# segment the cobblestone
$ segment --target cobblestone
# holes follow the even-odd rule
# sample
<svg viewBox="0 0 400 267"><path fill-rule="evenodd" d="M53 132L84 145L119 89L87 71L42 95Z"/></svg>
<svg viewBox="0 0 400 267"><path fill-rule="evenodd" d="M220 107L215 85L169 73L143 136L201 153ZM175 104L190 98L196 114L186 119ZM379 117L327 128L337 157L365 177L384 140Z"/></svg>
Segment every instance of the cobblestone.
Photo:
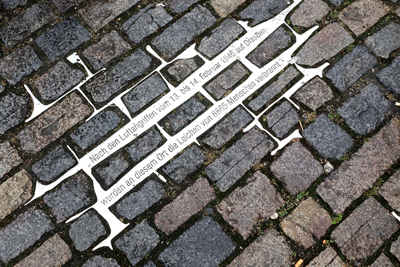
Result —
<svg viewBox="0 0 400 267"><path fill-rule="evenodd" d="M400 192L400 171L396 171L382 186L379 191L379 194L383 196L388 202L390 206L397 210L400 210L400 200L398 196Z"/></svg>
<svg viewBox="0 0 400 267"><path fill-rule="evenodd" d="M138 49L133 53L120 62L109 70L100 74L93 80L86 85L86 89L91 95L94 101L98 103L101 103L109 100L113 94L121 91L131 81L140 77L141 77L153 67L155 63L153 59L142 50Z"/></svg>
<svg viewBox="0 0 400 267"><path fill-rule="evenodd" d="M103 224L99 217L94 211L90 210L75 221L71 226L69 230L69 235L72 240L74 245L76 249L80 251L84 251L87 249L101 237L107 233Z"/></svg>
<svg viewBox="0 0 400 267"><path fill-rule="evenodd" d="M332 220L327 211L320 207L312 198L308 198L308 199L300 203L298 207L292 211L292 213L283 220L280 225L285 234L298 243L306 249L310 247L316 243L323 236L324 236L327 230L332 224Z"/></svg>
<svg viewBox="0 0 400 267"><path fill-rule="evenodd" d="M32 123L19 132L17 136L23 150L31 154L35 154L48 145L48 144L57 139L68 130L90 114L90 110L88 106L82 103L82 99L75 93L72 93L61 102L48 110L40 116Z"/></svg>
<svg viewBox="0 0 400 267"><path fill-rule="evenodd" d="M205 31L208 27L212 26L216 21L215 17L211 13L210 11L203 7L198 5L190 12L185 15L165 30L151 42L154 47L158 50L163 58L168 61L172 59L187 45L192 42L194 38L195 38Z"/></svg>
<svg viewBox="0 0 400 267"><path fill-rule="evenodd" d="M127 10L131 7L139 2L139 0L111 0L106 3L102 1L93 1L84 8L79 10L78 12L84 19L89 26L96 32L98 31L115 18Z"/></svg>
<svg viewBox="0 0 400 267"><path fill-rule="evenodd" d="M120 267L114 258L106 258L99 256L94 256L85 262L82 266L83 267L97 267L101 266L114 267Z"/></svg>
<svg viewBox="0 0 400 267"><path fill-rule="evenodd" d="M168 87L165 83L160 74L157 71L144 81L131 90L125 95L122 98L125 105L126 105L132 116L141 109L147 105L153 102L156 98L160 96L165 92L169 91Z"/></svg>
<svg viewBox="0 0 400 267"><path fill-rule="evenodd" d="M35 4L3 26L0 30L1 39L8 49L17 44L34 32L50 22L56 17L52 11L50 5L42 2L37 3L39 4Z"/></svg>
<svg viewBox="0 0 400 267"><path fill-rule="evenodd" d="M237 231L241 234L244 239L247 239L251 233L254 227L260 219L268 218L277 211L284 202L281 196L271 184L268 178L259 171L257 171L253 176L246 181L246 186L235 189L235 190L217 206L217 211L221 213L224 219Z"/></svg>
<svg viewBox="0 0 400 267"><path fill-rule="evenodd" d="M27 76L33 72L39 69L42 65L42 63L37 55L34 51L29 45L25 45L0 60L0 75L8 81L11 85L15 85Z"/></svg>
<svg viewBox="0 0 400 267"><path fill-rule="evenodd" d="M131 264L134 265L147 255L146 254L156 247L159 242L159 237L155 231L148 224L146 220L144 220L129 231L115 242L116 247L124 252L127 256Z"/></svg>
<svg viewBox="0 0 400 267"><path fill-rule="evenodd" d="M302 64L312 66L337 54L344 48L354 42L354 40L348 32L339 24L330 24L325 27L315 35L309 39L305 45L299 51L296 56L298 64Z"/></svg>
<svg viewBox="0 0 400 267"><path fill-rule="evenodd" d="M236 258L227 267L259 266L291 266L290 255L291 251L289 246L284 237L279 234L276 230L272 229L268 229L264 235L259 237L252 243Z"/></svg>
<svg viewBox="0 0 400 267"><path fill-rule="evenodd" d="M154 127L147 133L142 137L138 138L132 145L128 147L127 151L129 155L135 163L139 162L141 160L151 153L153 151L160 145L163 140L161 135L155 127Z"/></svg>
<svg viewBox="0 0 400 267"><path fill-rule="evenodd" d="M378 22L380 18L387 14L390 10L390 8L378 0L361 0L354 2L348 6L343 10L339 14L339 19L341 20L358 36L366 31L373 25Z"/></svg>
<svg viewBox="0 0 400 267"><path fill-rule="evenodd" d="M66 152L62 146L58 146L44 157L40 160L34 164L33 164L31 169L36 176L39 181L44 182L51 182L58 178L62 174L76 164L76 160L67 151Z"/></svg>
<svg viewBox="0 0 400 267"><path fill-rule="evenodd" d="M126 160L122 154L116 154L118 155L112 157L108 160L106 160L107 164L107 165L100 167L94 168L94 172L98 174L99 178L98 177L100 183L104 189L108 189L118 178L121 174L127 170L129 166L129 162Z"/></svg>
<svg viewBox="0 0 400 267"><path fill-rule="evenodd" d="M88 148L100 140L105 136L111 131L116 128L121 120L115 112L107 110L104 110L90 120L86 122L80 126L70 135L73 140L78 144L81 149L86 149Z"/></svg>
<svg viewBox="0 0 400 267"><path fill-rule="evenodd" d="M325 158L330 158L339 159L347 152L352 148L354 142L350 135L340 128L337 124L333 122L324 114L317 116L315 121L306 128L303 132L303 136L312 147L317 150L318 153Z"/></svg>
<svg viewBox="0 0 400 267"><path fill-rule="evenodd" d="M93 190L93 187L89 178L87 178L83 173L78 173L78 174L68 179L60 185L61 187L52 192L48 193L43 197L43 201L46 205L50 207L51 213L56 217L57 223L63 222L74 214L78 211L90 205L92 201L91 200L89 192Z"/></svg>
<svg viewBox="0 0 400 267"><path fill-rule="evenodd" d="M51 0L53 3L57 8L60 12L64 12L68 10L72 7L77 5L85 1L86 0Z"/></svg>
<svg viewBox="0 0 400 267"><path fill-rule="evenodd" d="M162 210L155 215L154 222L157 227L168 235L175 231L177 229L191 217L197 213L201 210L211 201L216 198L214 189L209 185L208 181L204 178L199 178L193 185L189 187L184 191L176 198L169 204L165 206Z"/></svg>
<svg viewBox="0 0 400 267"><path fill-rule="evenodd" d="M114 29L112 32L104 36L99 42L95 44L90 46L83 51L82 54L85 58L87 58L91 65L95 70L99 70L112 60L123 55L129 51L131 47Z"/></svg>
<svg viewBox="0 0 400 267"><path fill-rule="evenodd" d="M390 252L398 259L400 259L400 239L397 239L397 240L393 242L390 248Z"/></svg>
<svg viewBox="0 0 400 267"><path fill-rule="evenodd" d="M280 157L271 164L270 168L272 172L284 185L294 196L301 191L305 191L323 172L323 169L321 165L303 145L299 142L295 142L286 148Z"/></svg>
<svg viewBox="0 0 400 267"><path fill-rule="evenodd" d="M285 27L281 26L263 41L247 58L254 64L260 68L267 64L270 61L281 51L289 47L290 46L291 38L289 34L285 31Z"/></svg>
<svg viewBox="0 0 400 267"><path fill-rule="evenodd" d="M0 84L0 92L1 94L4 90L5 89L3 85ZM1 18L0 17L0 19L1 19Z"/></svg>
<svg viewBox="0 0 400 267"><path fill-rule="evenodd" d="M262 92L249 102L249 106L252 110L257 111L259 110L269 102L280 92L291 82L297 77L301 74L293 67L291 65L289 68L285 70L282 74L279 75L278 80L274 82L262 91Z"/></svg>
<svg viewBox="0 0 400 267"><path fill-rule="evenodd" d="M186 59L180 59L175 61L167 66L166 69L167 73L173 77L174 78L168 81L171 83L177 85L181 83L184 80L191 74L201 67L204 63L204 62L200 57L196 56L197 57ZM170 77L166 77L167 79Z"/></svg>
<svg viewBox="0 0 400 267"><path fill-rule="evenodd" d="M299 6L290 17L291 22L296 26L304 27L308 28L316 24L316 22L320 21L329 13L330 9L328 5L324 2L320 0L307 0L302 2Z"/></svg>
<svg viewBox="0 0 400 267"><path fill-rule="evenodd" d="M296 109L292 107L288 101L285 101L275 108L266 115L267 124L269 128L273 131L278 138L283 138L289 131L293 127L299 122L299 117Z"/></svg>
<svg viewBox="0 0 400 267"><path fill-rule="evenodd" d="M214 79L208 84L204 88L218 100L228 93L230 93L234 86L251 73L240 61L235 61L231 66L224 70Z"/></svg>
<svg viewBox="0 0 400 267"><path fill-rule="evenodd" d="M233 112L220 122L209 132L202 138L201 137L202 142L203 142L215 149L219 149L223 146L243 128L250 122L252 121L252 116L249 115L243 108L239 107L233 111Z"/></svg>
<svg viewBox="0 0 400 267"><path fill-rule="evenodd" d="M194 96L173 111L167 115L161 120L158 123L165 131L171 135L174 135L179 132L199 116L207 110L207 108L197 96Z"/></svg>
<svg viewBox="0 0 400 267"><path fill-rule="evenodd" d="M176 182L179 183L183 181L186 177L188 175L198 169L202 165L206 158L201 150L197 145L193 145L171 162L165 166L162 170L170 177Z"/></svg>
<svg viewBox="0 0 400 267"><path fill-rule="evenodd" d="M288 2L284 0L256 0L238 14L244 19L252 19L252 27L262 22L271 18L275 15L279 13L283 10L288 6Z"/></svg>
<svg viewBox="0 0 400 267"><path fill-rule="evenodd" d="M230 188L235 183L254 165L270 151L271 151L274 146L273 142L263 133L257 130L253 129L236 142L236 144L225 151L212 163L205 169L206 174L214 181L219 189L224 192Z"/></svg>
<svg viewBox="0 0 400 267"><path fill-rule="evenodd" d="M28 109L28 104L24 98L11 93L6 95L0 99L0 136L2 135L12 128L20 123L25 119Z"/></svg>
<svg viewBox="0 0 400 267"><path fill-rule="evenodd" d="M235 10L238 7L246 1L244 0L212 0L210 1L211 5L214 9L221 17L225 17Z"/></svg>
<svg viewBox="0 0 400 267"><path fill-rule="evenodd" d="M50 266L48 267L56 266L60 266L67 262L72 256L72 253L69 247L61 237L57 234L56 234L45 242L37 249L23 260L16 265L16 267L33 267Z"/></svg>
<svg viewBox="0 0 400 267"><path fill-rule="evenodd" d="M303 86L295 93L294 98L307 106L314 111L333 98L333 94L329 86L319 77L315 77L309 82Z"/></svg>
<svg viewBox="0 0 400 267"><path fill-rule="evenodd" d="M0 258L5 264L31 246L41 238L43 234L53 229L53 225L50 219L43 211L33 207L21 214L12 222L1 229L0 230Z"/></svg>
<svg viewBox="0 0 400 267"><path fill-rule="evenodd" d="M177 239L168 246L159 256L159 260L163 262L166 267L177 266L184 266L188 267L201 266L217 267L235 248L234 244L229 237L229 236L224 233L221 228L214 220L209 217L205 217L186 231Z"/></svg>
<svg viewBox="0 0 400 267"><path fill-rule="evenodd" d="M337 110L338 114L344 118L348 126L355 132L360 135L364 135L374 130L389 114L392 108L392 105L379 90L377 86L373 84L369 84L361 90L359 94L349 99L341 106Z"/></svg>
<svg viewBox="0 0 400 267"><path fill-rule="evenodd" d="M25 203L31 198L32 194L32 182L30 177L26 170L22 170L7 180L0 184L0 203L3 203L0 207L0 220L8 215L19 207Z"/></svg>
<svg viewBox="0 0 400 267"><path fill-rule="evenodd" d="M382 253L374 262L371 266L372 267L394 267L394 266L388 258Z"/></svg>
<svg viewBox="0 0 400 267"><path fill-rule="evenodd" d="M3 143L0 143L0 179L12 169L17 166L23 162L22 158L19 155L17 150L16 149L12 147L8 141L7 141Z"/></svg>
<svg viewBox="0 0 400 267"><path fill-rule="evenodd" d="M92 36L90 32L80 24L78 20L73 17L69 17L64 20L53 28L43 34L35 40L36 43L43 51L52 62L56 61L60 59L72 51L85 42L89 40Z"/></svg>
<svg viewBox="0 0 400 267"><path fill-rule="evenodd" d="M3 6L6 10L12 10L19 6L24 6L26 5L28 0L0 0L0 4L1 2Z"/></svg>
<svg viewBox="0 0 400 267"><path fill-rule="evenodd" d="M343 267L346 265L345 264L337 254L333 248L329 247L322 252L307 265L307 267Z"/></svg>
<svg viewBox="0 0 400 267"><path fill-rule="evenodd" d="M376 181L400 156L400 150L399 135L400 123L397 119L393 119L389 124L384 127L373 137L368 141L353 155L351 159L345 162L337 169L328 176L317 188L317 192L331 207L336 214L342 213L346 208Z"/></svg>
<svg viewBox="0 0 400 267"><path fill-rule="evenodd" d="M85 75L84 73L77 69L72 69L65 63L61 61L44 74L35 80L34 84L43 100L48 101L54 101L67 92L80 82Z"/></svg>
<svg viewBox="0 0 400 267"><path fill-rule="evenodd" d="M381 83L390 91L397 94L400 94L400 56L398 56L393 60L392 64L380 71L376 76Z"/></svg>
<svg viewBox="0 0 400 267"><path fill-rule="evenodd" d="M240 25L240 24L233 19L229 18L222 22L220 26L213 30L211 36L203 38L198 48L198 50L209 58L213 58L222 51L234 41L240 34L244 32L244 29Z"/></svg>
<svg viewBox="0 0 400 267"><path fill-rule="evenodd" d="M153 264L155 263L150 262L148 263L143 267L157 267Z"/></svg>
<svg viewBox="0 0 400 267"><path fill-rule="evenodd" d="M400 48L400 44L399 40L400 36L400 25L396 23L391 22L386 26L382 29L366 39L365 43L367 47L371 49L374 54L385 59L389 58L391 52L399 48ZM382 40L386 40L383 43Z"/></svg>
<svg viewBox="0 0 400 267"><path fill-rule="evenodd" d="M369 70L373 68L377 63L376 58L371 54L370 54L364 46L357 46L351 52L347 54L341 59L327 72L326 77L330 79L336 88L343 92L351 86Z"/></svg>
<svg viewBox="0 0 400 267"><path fill-rule="evenodd" d="M369 198L362 204L332 232L332 238L338 245L342 252L348 259L353 260L366 259L374 253L398 228L398 226L395 218L389 214L389 212L382 207L380 203L373 198Z"/></svg>
<svg viewBox="0 0 400 267"><path fill-rule="evenodd" d="M180 13L186 10L192 5L200 1L201 0L169 0L165 2L165 4L171 11L176 13Z"/></svg>
<svg viewBox="0 0 400 267"><path fill-rule="evenodd" d="M129 220L133 220L137 216L145 211L160 200L164 196L165 191L159 183L152 180L150 180L143 185L139 190L130 194L126 197L118 204L116 205L116 209L118 213L123 217Z"/></svg>

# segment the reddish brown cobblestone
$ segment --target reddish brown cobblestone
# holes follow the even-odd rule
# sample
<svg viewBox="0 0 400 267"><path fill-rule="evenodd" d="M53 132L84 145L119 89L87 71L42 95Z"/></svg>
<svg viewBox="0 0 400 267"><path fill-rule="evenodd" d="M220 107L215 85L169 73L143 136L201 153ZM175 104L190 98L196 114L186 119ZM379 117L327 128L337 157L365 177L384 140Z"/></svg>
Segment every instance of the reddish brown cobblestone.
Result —
<svg viewBox="0 0 400 267"><path fill-rule="evenodd" d="M12 169L12 168L17 166L23 162L16 149L13 148L8 141L7 142L1 143L0 144L0 178L1 178Z"/></svg>

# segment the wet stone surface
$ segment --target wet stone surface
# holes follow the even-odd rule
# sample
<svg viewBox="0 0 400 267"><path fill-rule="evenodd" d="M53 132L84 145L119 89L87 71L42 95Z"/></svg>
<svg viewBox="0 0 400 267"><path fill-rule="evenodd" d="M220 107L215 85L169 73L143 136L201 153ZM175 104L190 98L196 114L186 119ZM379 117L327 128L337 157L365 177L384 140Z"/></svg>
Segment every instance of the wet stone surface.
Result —
<svg viewBox="0 0 400 267"><path fill-rule="evenodd" d="M18 216L14 221L0 229L0 245L0 257L1 261L8 263L12 259L31 246L42 237L43 234L53 229L53 225L50 219L43 211L33 207ZM32 229L36 229L33 232Z"/></svg>
<svg viewBox="0 0 400 267"><path fill-rule="evenodd" d="M263 133L255 129L252 129L231 147L223 152L215 161L206 167L205 171L209 178L215 182L217 187L223 192L227 190L235 183L254 165L270 151L271 151L274 146L273 142Z"/></svg>
<svg viewBox="0 0 400 267"><path fill-rule="evenodd" d="M47 56L53 62L60 59L72 51L85 42L89 40L92 36L90 32L80 24L78 20L70 16L58 24L53 28L42 35L35 40L36 43Z"/></svg>
<svg viewBox="0 0 400 267"><path fill-rule="evenodd" d="M336 88L343 92L351 86L368 71L374 67L377 63L376 58L371 54L370 54L364 46L357 46L349 53L342 58L327 72L326 77L330 79Z"/></svg>
<svg viewBox="0 0 400 267"><path fill-rule="evenodd" d="M41 61L31 46L25 45L0 60L0 75L8 81L12 85L16 85L20 81L33 72L38 70L42 65Z"/></svg>
<svg viewBox="0 0 400 267"><path fill-rule="evenodd" d="M369 84L361 90L359 94L349 99L341 106L337 110L338 114L344 118L347 125L355 132L360 135L364 135L374 130L389 114L392 108L392 105L379 90L377 86L373 84Z"/></svg>
<svg viewBox="0 0 400 267"><path fill-rule="evenodd" d="M300 203L298 207L292 211L292 213L283 220L280 225L282 229L288 236L306 249L310 247L316 243L323 236L324 236L327 230L332 224L332 220L328 212L326 211L311 198L308 199Z"/></svg>
<svg viewBox="0 0 400 267"><path fill-rule="evenodd" d="M372 267L394 267L394 266L388 258L382 253L378 258L371 266Z"/></svg>
<svg viewBox="0 0 400 267"><path fill-rule="evenodd" d="M215 192L213 188L209 185L208 181L204 178L199 178L193 185L189 187L184 191L176 198L169 204L164 207L161 211L156 214L154 220L155 224L158 228L164 232L169 235L184 223L192 216L197 213L201 210L211 201L215 198Z"/></svg>
<svg viewBox="0 0 400 267"><path fill-rule="evenodd" d="M85 262L82 266L83 267L97 267L101 266L114 267L120 267L116 261L115 259L110 258L106 258L99 256L94 256Z"/></svg>
<svg viewBox="0 0 400 267"><path fill-rule="evenodd" d="M278 138L283 138L289 131L293 127L299 122L299 117L297 111L288 101L285 101L281 104L275 108L266 115L267 124L269 128L273 131Z"/></svg>
<svg viewBox="0 0 400 267"><path fill-rule="evenodd" d="M245 0L212 0L210 1L211 5L214 9L221 17L225 17L237 8L237 7L245 2Z"/></svg>
<svg viewBox="0 0 400 267"><path fill-rule="evenodd" d="M75 158L66 151L62 146L58 146L53 150L36 163L32 165L32 170L36 176L39 181L44 182L51 182L58 178L61 174L68 170L77 163L76 162Z"/></svg>
<svg viewBox="0 0 400 267"><path fill-rule="evenodd" d="M56 17L52 11L50 5L42 2L37 3L39 4L35 4L6 24L0 28L0 33L1 39L8 49L12 47L34 32L50 22Z"/></svg>
<svg viewBox="0 0 400 267"><path fill-rule="evenodd" d="M165 67L168 74L172 76L174 80L169 80L169 82L177 85L179 84L184 80L192 73L202 66L204 62L200 57L196 56L197 57L186 59L181 59L177 60Z"/></svg>
<svg viewBox="0 0 400 267"><path fill-rule="evenodd" d="M336 214L342 213L346 208L366 190L370 188L374 183L391 165L395 163L400 156L400 142L399 135L400 123L398 119L393 119L389 124L384 127L374 136L368 141L353 155L351 159L345 162L337 169L328 176L318 187L317 192L330 206Z"/></svg>
<svg viewBox="0 0 400 267"><path fill-rule="evenodd" d="M108 110L104 110L82 125L80 126L70 135L73 140L78 144L81 149L85 149L89 147L99 141L103 137L107 135L110 131L116 128L121 120L116 113Z"/></svg>
<svg viewBox="0 0 400 267"><path fill-rule="evenodd" d="M379 194L383 196L388 202L390 206L399 211L400 209L400 200L398 196L400 193L400 171L396 171L382 186L379 191Z"/></svg>
<svg viewBox="0 0 400 267"><path fill-rule="evenodd" d="M316 121L311 124L302 132L304 137L311 146L322 156L326 158L332 158L337 159L341 158L344 154L350 150L354 143L354 142L350 135L340 128L337 124L333 122L324 114L317 116Z"/></svg>
<svg viewBox="0 0 400 267"><path fill-rule="evenodd" d="M131 49L131 47L115 30L110 33L106 35L97 43L85 49L82 53L83 56L88 59L92 67L96 70L100 69L109 62L113 59L123 55Z"/></svg>
<svg viewBox="0 0 400 267"><path fill-rule="evenodd" d="M343 254L350 260L365 259L373 254L398 228L398 226L395 218L389 214L389 212L378 202L373 198L369 198L363 203L357 207L355 211L338 226L332 233L333 240L337 243Z"/></svg>
<svg viewBox="0 0 400 267"><path fill-rule="evenodd" d="M339 17L357 36L363 33L369 29L373 25L378 22L380 18L387 14L391 9L381 1L377 0L364 0L362 1L356 1L348 6L343 10L339 13Z"/></svg>
<svg viewBox="0 0 400 267"><path fill-rule="evenodd" d="M34 85L37 89L42 99L46 101L53 101L57 99L65 93L71 89L81 81L85 75L81 70L75 69L70 68L69 65L61 61L58 63L48 71L34 81Z"/></svg>
<svg viewBox="0 0 400 267"><path fill-rule="evenodd" d="M148 224L146 220L144 220L129 231L115 242L116 247L120 250L124 252L128 258L130 263L134 265L147 255L146 254L156 247L159 242L159 237L155 231Z"/></svg>
<svg viewBox="0 0 400 267"><path fill-rule="evenodd" d="M105 227L99 217L94 211L90 210L79 218L70 226L69 233L70 238L71 238L76 249L80 251L84 251L88 248L101 237L106 235L106 231Z"/></svg>
<svg viewBox="0 0 400 267"><path fill-rule="evenodd" d="M315 111L325 103L332 99L334 95L333 94L329 86L319 77L315 77L309 82L303 86L295 93L294 98L307 106L311 109Z"/></svg>
<svg viewBox="0 0 400 267"><path fill-rule="evenodd" d="M337 254L335 250L331 247L329 247L323 251L306 266L309 267L343 267L346 265L345 264Z"/></svg>
<svg viewBox="0 0 400 267"><path fill-rule="evenodd" d="M198 48L198 50L209 58L213 58L222 51L234 41L240 34L244 32L244 29L240 25L240 24L233 19L229 18L222 22L220 26L213 30L210 36L203 38Z"/></svg>
<svg viewBox="0 0 400 267"><path fill-rule="evenodd" d="M344 48L354 42L354 40L348 32L339 24L330 24L309 39L296 55L297 61L298 64L302 64L312 66L337 54Z"/></svg>
<svg viewBox="0 0 400 267"><path fill-rule="evenodd" d="M321 165L303 145L299 142L295 142L286 148L280 157L271 164L270 168L272 172L284 185L294 196L301 191L305 191L323 172L323 169Z"/></svg>
<svg viewBox="0 0 400 267"><path fill-rule="evenodd" d="M246 185L235 190L227 197L222 202L218 204L217 209L222 215L225 221L227 221L244 239L248 238L251 232L260 219L268 218L277 211L284 202L281 196L271 184L268 178L259 171L246 181Z"/></svg>
<svg viewBox="0 0 400 267"><path fill-rule="evenodd" d="M119 203L116 205L116 209L119 215L129 220L131 220L145 211L160 200L163 196L165 192L160 183L150 180L143 185L139 190L130 194L126 197Z"/></svg>
<svg viewBox="0 0 400 267"><path fill-rule="evenodd" d="M271 18L275 15L279 13L283 10L288 6L288 2L284 0L256 0L243 10L239 14L242 19L248 19L252 20L252 27L266 20Z"/></svg>
<svg viewBox="0 0 400 267"><path fill-rule="evenodd" d="M13 211L25 203L31 198L32 194L32 186L33 184L29 175L26 170L22 170L7 180L0 184L0 203L2 203L0 207L0 219L3 219Z"/></svg>
<svg viewBox="0 0 400 267"><path fill-rule="evenodd" d="M392 64L380 71L376 76L381 83L386 87L386 89L393 93L400 94L400 56L397 56L392 62Z"/></svg>
<svg viewBox="0 0 400 267"><path fill-rule="evenodd" d="M277 231L273 229L268 229L264 235L259 237L252 243L236 258L227 266L230 267L255 266L290 266L290 257L291 251L289 246L284 237L280 235Z"/></svg>
<svg viewBox="0 0 400 267"><path fill-rule="evenodd" d="M153 151L161 144L162 140L163 140L161 135L156 128L157 127L153 127L152 129L142 137L140 137L136 140L134 142L131 146L128 147L127 152L134 162L138 162Z"/></svg>
<svg viewBox="0 0 400 267"><path fill-rule="evenodd" d="M153 67L155 63L153 59L142 50L139 49L121 61L116 65L110 69L98 75L91 81L86 85L86 89L91 95L94 101L98 103L109 101L112 95L119 92L133 80L142 76L146 73Z"/></svg>
<svg viewBox="0 0 400 267"><path fill-rule="evenodd" d="M19 155L17 150L11 146L10 142L6 141L8 142L0 143L0 178L1 178L6 174L13 168L17 166L23 162L22 158Z"/></svg>
<svg viewBox="0 0 400 267"><path fill-rule="evenodd" d="M171 135L174 135L179 132L183 129L199 116L207 110L207 108L200 99L195 95L173 111L167 115L161 120L158 123L165 131Z"/></svg>
<svg viewBox="0 0 400 267"><path fill-rule="evenodd" d="M68 179L61 184L60 188L48 193L43 197L43 201L46 205L50 207L51 213L56 217L57 223L63 222L81 209L86 208L91 204L90 191L93 191L90 179L81 173L78 174Z"/></svg>
<svg viewBox="0 0 400 267"><path fill-rule="evenodd" d="M108 160L108 164L106 166L98 167L94 169L94 172L98 174L100 182L104 189L108 189L117 179L129 166L129 162L126 160L122 154L117 154L116 156L112 157ZM104 184L105 186L102 185Z"/></svg>
<svg viewBox="0 0 400 267"><path fill-rule="evenodd" d="M219 225L214 220L209 217L205 217L186 231L177 239L168 246L159 256L159 260L163 262L166 267L179 266L185 266L189 267L200 266L217 266L235 249L235 245L231 240L228 235L224 233Z"/></svg>
<svg viewBox="0 0 400 267"><path fill-rule="evenodd" d="M61 237L57 234L51 238L46 241L37 249L33 252L27 257L16 265L16 267L29 267L52 266L60 266L67 262L72 256L72 253L69 247Z"/></svg>
<svg viewBox="0 0 400 267"><path fill-rule="evenodd" d="M0 136L2 135L12 128L20 123L25 119L28 109L28 104L24 98L11 93L0 98Z"/></svg>
<svg viewBox="0 0 400 267"><path fill-rule="evenodd" d="M165 92L169 91L168 87L163 80L160 74L157 71L144 81L135 87L122 97L123 102L127 107L132 116L134 114L147 105L153 102L154 100Z"/></svg>
<svg viewBox="0 0 400 267"><path fill-rule="evenodd" d="M281 26L277 30L267 37L267 39L262 42L247 58L254 64L260 68L267 64L270 61L281 51L289 47L291 40L290 35L285 31L285 27Z"/></svg>
<svg viewBox="0 0 400 267"><path fill-rule="evenodd" d="M231 65L231 66L224 70L213 80L204 87L206 91L213 95L217 100L221 99L225 95L231 91L236 84L250 74L250 70L248 70L241 62L237 61Z"/></svg>
<svg viewBox="0 0 400 267"><path fill-rule="evenodd" d="M213 25L216 21L215 17L211 13L209 10L201 6L196 6L193 10L185 15L180 19L174 23L159 35L151 42L154 47L159 51L162 57L166 60L170 60L174 58L184 47L193 41L196 37L202 33L209 27Z"/></svg>
<svg viewBox="0 0 400 267"><path fill-rule="evenodd" d="M320 0L306 0L301 3L291 16L290 19L293 24L294 25L308 28L314 25L329 13L330 9L328 5L324 2Z"/></svg>
<svg viewBox="0 0 400 267"><path fill-rule="evenodd" d="M380 57L385 58L389 58L391 52L399 48L400 48L400 44L399 40L400 36L400 25L392 22L371 36L368 37L365 42L366 46L371 49L374 54ZM382 40L386 40L383 43Z"/></svg>
<svg viewBox="0 0 400 267"><path fill-rule="evenodd" d="M278 76L278 79L262 91L262 92L249 102L249 106L252 110L257 111L259 110L270 101L277 95L292 81L301 74L293 67L291 65L290 67L283 72L283 73Z"/></svg>
<svg viewBox="0 0 400 267"><path fill-rule="evenodd" d="M201 150L197 145L193 145L170 163L165 166L162 170L170 177L176 182L179 183L183 181L186 177L186 176L195 171L202 165L206 158Z"/></svg>
<svg viewBox="0 0 400 267"><path fill-rule="evenodd" d="M250 122L252 121L252 116L240 107L236 109L224 119L218 123L216 127L206 134L201 140L208 145L215 149L219 149L223 146L243 128Z"/></svg>

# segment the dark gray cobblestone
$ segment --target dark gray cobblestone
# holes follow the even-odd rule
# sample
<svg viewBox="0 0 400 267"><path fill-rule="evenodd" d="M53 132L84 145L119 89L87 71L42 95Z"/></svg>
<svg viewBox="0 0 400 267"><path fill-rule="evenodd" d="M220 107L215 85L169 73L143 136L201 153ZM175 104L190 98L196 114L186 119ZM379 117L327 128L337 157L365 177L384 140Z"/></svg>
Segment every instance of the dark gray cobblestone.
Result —
<svg viewBox="0 0 400 267"><path fill-rule="evenodd" d="M192 5L200 1L201 0L169 0L165 2L165 5L172 11L176 13L180 13L186 10Z"/></svg>
<svg viewBox="0 0 400 267"><path fill-rule="evenodd" d="M242 19L252 19L252 27L262 22L271 18L275 15L279 13L288 6L288 2L284 0L256 0L243 10L239 13Z"/></svg>
<svg viewBox="0 0 400 267"><path fill-rule="evenodd" d="M117 179L129 166L129 162L126 160L122 154L116 154L118 155L111 157L107 162L109 163L105 166L99 167L94 167L94 172L98 174L101 184L102 184L106 185L102 188L106 188L108 189Z"/></svg>
<svg viewBox="0 0 400 267"><path fill-rule="evenodd" d="M392 22L385 27L371 36L367 38L365 42L367 46L371 49L373 53L380 57L389 58L391 52L399 48L400 48L400 44L399 40L400 36L400 25L396 23ZM383 43L382 40L386 40Z"/></svg>
<svg viewBox="0 0 400 267"><path fill-rule="evenodd" d="M167 66L166 69L167 73L175 79L169 82L179 84L184 80L188 77L188 76L199 68L204 64L204 61L197 56L196 57L187 59L180 59L175 61Z"/></svg>
<svg viewBox="0 0 400 267"><path fill-rule="evenodd" d="M306 266L309 267L343 267L346 265L345 264L337 254L335 250L331 247L328 247L315 258Z"/></svg>
<svg viewBox="0 0 400 267"><path fill-rule="evenodd" d="M28 0L0 0L0 2L6 10L10 10L14 9L19 6L25 6L27 4Z"/></svg>
<svg viewBox="0 0 400 267"><path fill-rule="evenodd" d="M268 126L278 138L283 138L287 134L290 129L296 125L299 121L299 117L297 111L288 101L285 101L275 108L266 115L267 124Z"/></svg>
<svg viewBox="0 0 400 267"><path fill-rule="evenodd" d="M86 0L51 0L52 2L57 8L60 12L64 12L66 11L72 7L77 5L85 1Z"/></svg>
<svg viewBox="0 0 400 267"><path fill-rule="evenodd" d="M0 143L0 178L1 178L6 174L13 168L17 166L23 162L22 158L20 157L18 152L15 148L11 146L10 142L6 141L8 142Z"/></svg>
<svg viewBox="0 0 400 267"><path fill-rule="evenodd" d="M99 256L94 256L85 262L82 266L83 267L103 267L101 266L108 267L120 267L114 258L106 258Z"/></svg>
<svg viewBox="0 0 400 267"><path fill-rule="evenodd" d="M138 162L148 155L153 151L161 144L162 140L162 136L154 126L148 133L147 133L142 137L138 138L140 139L135 140L133 144L127 148L127 152L134 162Z"/></svg>
<svg viewBox="0 0 400 267"><path fill-rule="evenodd" d="M397 56L392 62L392 64L380 71L376 76L381 83L386 87L388 91L395 93L399 95L400 95L400 56Z"/></svg>
<svg viewBox="0 0 400 267"><path fill-rule="evenodd" d="M12 93L0 98L0 136L23 121L25 119L28 109L28 104L24 98L16 95Z"/></svg>

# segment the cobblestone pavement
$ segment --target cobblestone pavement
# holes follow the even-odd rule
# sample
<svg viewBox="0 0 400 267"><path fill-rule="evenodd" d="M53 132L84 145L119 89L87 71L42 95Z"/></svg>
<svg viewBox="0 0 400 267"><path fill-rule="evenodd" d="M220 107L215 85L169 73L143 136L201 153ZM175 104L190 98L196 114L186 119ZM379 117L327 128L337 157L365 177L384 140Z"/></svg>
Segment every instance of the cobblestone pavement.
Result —
<svg viewBox="0 0 400 267"><path fill-rule="evenodd" d="M400 266L400 174L400 113L396 103L400 101L400 0L249 0L0 0L0 267L20 266L85 266L138 267L183 266L279 267Z"/></svg>

